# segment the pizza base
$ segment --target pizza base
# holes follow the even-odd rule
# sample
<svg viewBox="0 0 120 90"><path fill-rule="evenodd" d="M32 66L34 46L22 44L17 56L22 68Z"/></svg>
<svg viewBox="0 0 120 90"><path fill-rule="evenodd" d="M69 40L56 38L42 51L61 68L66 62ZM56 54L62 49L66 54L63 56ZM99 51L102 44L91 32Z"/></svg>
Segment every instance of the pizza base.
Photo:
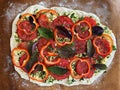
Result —
<svg viewBox="0 0 120 90"><path fill-rule="evenodd" d="M22 69L15 66L14 67L17 72L18 72L21 77L22 78L27 80L31 80L29 81L37 84L40 86L50 86L56 84L61 84L67 86L72 86L82 84L87 85L92 84L95 80L99 79L99 77L103 74L105 70L101 70L101 71L97 73L93 73L95 74L89 79L87 79L81 80L82 81L77 80L71 84L69 84L67 83L67 79L57 81L56 79L53 83L44 83L29 79L28 74L27 76L27 72L26 74ZM29 7L25 10L25 11L17 15L17 16L14 20L12 26L12 34L10 40L10 44L11 52L16 46L17 48L18 42L15 41L14 35L17 29L17 28L16 24L18 20L20 15L25 13L29 13L33 14L33 12L37 9L39 10L44 9L48 9L40 5L34 5ZM105 25L101 24L100 21L99 17L98 17L94 14L90 13L87 13L83 11L78 10L74 10L63 7L54 7L50 8L55 10L61 15L65 12L74 12L79 16L91 16L98 22L99 22L101 27L105 27ZM105 59L105 64L108 66L106 67L110 67L110 65L114 57L115 53L115 51L112 51L110 55L110 57ZM114 46L116 46L116 40L114 34L113 35L112 30L109 31L111 32L110 35L111 36L113 40Z"/></svg>

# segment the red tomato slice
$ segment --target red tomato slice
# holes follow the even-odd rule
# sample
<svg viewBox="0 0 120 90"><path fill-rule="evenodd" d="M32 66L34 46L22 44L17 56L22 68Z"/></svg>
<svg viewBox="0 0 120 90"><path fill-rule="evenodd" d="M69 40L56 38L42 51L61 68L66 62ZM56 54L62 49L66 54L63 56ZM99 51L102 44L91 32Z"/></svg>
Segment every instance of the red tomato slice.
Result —
<svg viewBox="0 0 120 90"><path fill-rule="evenodd" d="M76 65L76 71L79 75L87 73L89 69L89 67L86 62L82 62L79 60Z"/></svg>
<svg viewBox="0 0 120 90"><path fill-rule="evenodd" d="M27 20L25 20L19 23L19 28L23 29L24 30L28 33L30 33L34 27L35 26L31 26L33 25Z"/></svg>
<svg viewBox="0 0 120 90"><path fill-rule="evenodd" d="M70 74L70 71L68 71L68 72L62 75L57 75L50 72L50 75L54 77L55 79L60 80L67 78ZM62 59L61 59L60 63L56 65L64 68L68 68L69 64L68 60Z"/></svg>
<svg viewBox="0 0 120 90"><path fill-rule="evenodd" d="M38 51L40 52L42 47L47 44L48 40L44 38L40 38L37 45Z"/></svg>
<svg viewBox="0 0 120 90"><path fill-rule="evenodd" d="M72 29L75 33L75 34L79 40L85 40L89 39L92 35L91 25L89 24L90 23L84 20L82 21L80 21L74 24L72 28Z"/></svg>
<svg viewBox="0 0 120 90"><path fill-rule="evenodd" d="M60 16L56 18L52 23L52 28L51 26L52 30L55 30L56 26L64 26L66 28L71 29L73 25L73 23L71 19L69 17L65 16Z"/></svg>
<svg viewBox="0 0 120 90"><path fill-rule="evenodd" d="M44 14L40 14L40 15L38 19L38 24L42 27L49 28L49 24L48 17Z"/></svg>
<svg viewBox="0 0 120 90"><path fill-rule="evenodd" d="M92 27L96 25L97 25L95 19L94 19L90 17L85 17L84 20L88 21Z"/></svg>
<svg viewBox="0 0 120 90"><path fill-rule="evenodd" d="M23 40L28 41L35 39L37 37L37 33L33 33L29 35L24 32L24 31L17 29L17 33L19 38Z"/></svg>
<svg viewBox="0 0 120 90"><path fill-rule="evenodd" d="M100 37L96 37L93 41L93 44L96 49L97 53L102 56L105 57L111 53L111 44L105 39Z"/></svg>
<svg viewBox="0 0 120 90"><path fill-rule="evenodd" d="M80 40L76 38L77 39L74 39L75 46L76 52L77 54L86 52L86 46L87 44L86 40Z"/></svg>

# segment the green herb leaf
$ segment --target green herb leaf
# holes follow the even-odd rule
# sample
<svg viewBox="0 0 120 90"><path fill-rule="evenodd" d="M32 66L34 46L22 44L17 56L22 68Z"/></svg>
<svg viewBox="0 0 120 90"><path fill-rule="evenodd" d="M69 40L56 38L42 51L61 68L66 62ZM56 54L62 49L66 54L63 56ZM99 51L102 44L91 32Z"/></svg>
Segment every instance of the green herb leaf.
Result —
<svg viewBox="0 0 120 90"><path fill-rule="evenodd" d="M94 67L97 69L104 70L108 67L104 64L93 64L93 68Z"/></svg>
<svg viewBox="0 0 120 90"><path fill-rule="evenodd" d="M84 19L84 18L83 16L78 19L82 20Z"/></svg>
<svg viewBox="0 0 120 90"><path fill-rule="evenodd" d="M70 18L74 18L75 17L75 13L72 13L70 17Z"/></svg>
<svg viewBox="0 0 120 90"><path fill-rule="evenodd" d="M47 39L53 39L54 37L53 32L52 32L48 29L47 28L39 27L38 29L38 33L41 34L39 35Z"/></svg>
<svg viewBox="0 0 120 90"><path fill-rule="evenodd" d="M89 40L87 42L87 55L90 57L92 57L95 51L94 46L93 48L92 42L93 41Z"/></svg>
<svg viewBox="0 0 120 90"><path fill-rule="evenodd" d="M38 56L38 52L34 52L31 56L29 61L27 63L25 67L28 72L29 72L33 65L38 61L37 56Z"/></svg>
<svg viewBox="0 0 120 90"><path fill-rule="evenodd" d="M50 66L46 68L49 69L47 70L53 73L58 75L62 75L66 73L66 72L69 70L58 66Z"/></svg>
<svg viewBox="0 0 120 90"><path fill-rule="evenodd" d="M117 50L116 46L113 45L112 48L113 50Z"/></svg>
<svg viewBox="0 0 120 90"><path fill-rule="evenodd" d="M58 55L63 58L69 58L74 56L75 55L75 51L71 45L68 45L58 48Z"/></svg>

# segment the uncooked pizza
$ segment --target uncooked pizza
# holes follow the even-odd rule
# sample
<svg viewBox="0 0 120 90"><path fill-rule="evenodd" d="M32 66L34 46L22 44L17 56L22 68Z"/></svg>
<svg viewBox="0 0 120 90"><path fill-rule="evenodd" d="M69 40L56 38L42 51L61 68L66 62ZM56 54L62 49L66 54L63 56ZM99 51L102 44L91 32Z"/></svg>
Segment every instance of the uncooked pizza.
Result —
<svg viewBox="0 0 120 90"><path fill-rule="evenodd" d="M74 10L62 7L58 7L46 8L42 6L38 5L35 5L31 6L21 13L20 12L14 20L12 26L12 35L10 41L11 52L12 60L15 70L18 72L21 77L32 82L37 84L41 86L50 86L56 84L62 84L67 86L71 86L75 85L84 84L86 85L91 84L101 76L106 70L110 65L114 56L116 49L116 40L114 35L112 31L106 26L101 23L99 18L95 15L91 13L87 13L83 11L79 10Z"/></svg>

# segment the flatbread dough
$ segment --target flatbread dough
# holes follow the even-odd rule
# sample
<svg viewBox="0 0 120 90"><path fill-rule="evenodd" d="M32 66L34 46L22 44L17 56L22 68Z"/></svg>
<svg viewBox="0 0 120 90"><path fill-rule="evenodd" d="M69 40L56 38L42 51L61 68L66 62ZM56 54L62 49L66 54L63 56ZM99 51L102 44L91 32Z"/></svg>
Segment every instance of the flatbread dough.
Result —
<svg viewBox="0 0 120 90"><path fill-rule="evenodd" d="M68 86L72 86L82 84L87 85L91 84L101 76L104 72L104 70L99 71L101 72L95 73L94 74L90 79L85 79L80 81L78 80L74 80L76 81L71 84L67 83L67 79L63 80L59 80L59 81L56 80L52 83L44 83L29 79L28 74L27 76L27 72L26 74L22 69L15 66L14 67L15 69L23 79L30 80L30 82L32 82L38 84L40 86L50 86L56 84L62 84ZM12 34L10 39L10 43L11 51L16 47L17 47L18 43L15 39L14 36L17 29L17 28L16 24L19 18L19 16L25 13L29 13L33 14L37 8L38 11L42 9L46 9L47 8L40 5L34 5L29 7L26 10L21 13L20 12L14 20L12 26ZM66 11L66 13L73 12L77 15L76 16L80 17L83 16L91 16L99 23L100 23L100 26L104 28L106 26L102 24L100 22L99 16L98 18L95 14L89 13L87 13L83 11L78 10L74 10L63 7L52 7L48 9L53 9L57 11L60 15L63 15ZM114 57L115 53L115 51L112 51L110 55L110 57L105 59L105 63L107 66L108 67L109 67ZM109 29L109 28L107 28L110 33L109 35L111 36L113 40L114 46L116 46L116 40L114 34L111 32L113 31Z"/></svg>

